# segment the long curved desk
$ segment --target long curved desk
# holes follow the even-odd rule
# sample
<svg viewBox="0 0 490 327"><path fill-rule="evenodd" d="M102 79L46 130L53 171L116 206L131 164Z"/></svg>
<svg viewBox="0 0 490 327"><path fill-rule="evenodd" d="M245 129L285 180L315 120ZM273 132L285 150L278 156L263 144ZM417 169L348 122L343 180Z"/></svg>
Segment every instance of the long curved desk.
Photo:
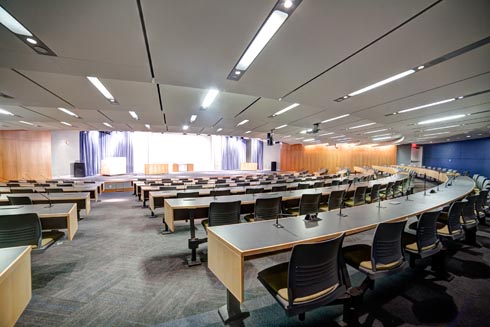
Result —
<svg viewBox="0 0 490 327"><path fill-rule="evenodd" d="M410 196L412 201L408 201L403 197L381 202L385 208L378 208L377 204L371 204L345 209L346 217L340 217L335 211L319 213L320 222L307 222L300 217L288 218L281 219L281 224L285 227L279 229L273 226L273 222L268 221L212 227L208 227L208 267L227 288L227 313L231 315L240 313L240 303L244 303L244 261L257 255L271 254L278 251L292 248L296 244L321 241L333 238L340 233L351 235L375 228L379 223L399 221L442 206L464 197L473 191L475 183L470 177L458 177L449 187L443 186L438 193L429 194L418 193ZM447 177L444 173L442 181L447 181Z"/></svg>

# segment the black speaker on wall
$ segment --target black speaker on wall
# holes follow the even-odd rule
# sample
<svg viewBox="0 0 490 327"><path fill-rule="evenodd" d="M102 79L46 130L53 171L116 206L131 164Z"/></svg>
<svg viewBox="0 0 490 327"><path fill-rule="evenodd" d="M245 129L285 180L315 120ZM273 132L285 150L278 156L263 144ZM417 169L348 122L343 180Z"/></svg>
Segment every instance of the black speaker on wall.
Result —
<svg viewBox="0 0 490 327"><path fill-rule="evenodd" d="M85 171L85 163L83 162L75 162L74 165L74 177L84 177L86 176Z"/></svg>
<svg viewBox="0 0 490 327"><path fill-rule="evenodd" d="M271 161L271 171L277 171L277 162L275 161Z"/></svg>
<svg viewBox="0 0 490 327"><path fill-rule="evenodd" d="M268 146L272 146L274 143L272 133L267 133L267 144Z"/></svg>

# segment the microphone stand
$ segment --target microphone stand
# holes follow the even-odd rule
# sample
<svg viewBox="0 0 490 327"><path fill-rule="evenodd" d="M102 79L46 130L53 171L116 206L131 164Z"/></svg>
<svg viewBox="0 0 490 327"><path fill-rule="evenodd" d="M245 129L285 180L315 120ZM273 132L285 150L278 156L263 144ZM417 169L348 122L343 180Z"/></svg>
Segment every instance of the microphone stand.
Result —
<svg viewBox="0 0 490 327"><path fill-rule="evenodd" d="M352 184L350 183L349 183L347 188L342 195L341 204L340 203L339 213L337 215L341 217L346 217L349 215L342 213L342 209L344 204L345 197L348 192L349 189Z"/></svg>
<svg viewBox="0 0 490 327"><path fill-rule="evenodd" d="M49 192L45 192L47 193L47 196L42 193L37 193L48 200L48 206L45 208L51 208L53 205L51 200L49 196Z"/></svg>
<svg viewBox="0 0 490 327"><path fill-rule="evenodd" d="M440 170L438 173L438 179L437 190L439 193L439 189L440 177Z"/></svg>

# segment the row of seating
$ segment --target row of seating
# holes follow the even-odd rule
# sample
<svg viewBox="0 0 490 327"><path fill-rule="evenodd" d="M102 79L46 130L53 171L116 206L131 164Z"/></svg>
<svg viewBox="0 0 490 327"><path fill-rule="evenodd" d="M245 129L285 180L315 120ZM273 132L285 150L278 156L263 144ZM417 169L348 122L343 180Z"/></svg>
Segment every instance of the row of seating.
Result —
<svg viewBox="0 0 490 327"><path fill-rule="evenodd" d="M36 193L36 190L31 188L23 188L25 187L19 188L14 188L14 187L10 189L10 193ZM57 188L53 187L45 187L44 190L45 193L63 193L64 191L62 188L58 187Z"/></svg>

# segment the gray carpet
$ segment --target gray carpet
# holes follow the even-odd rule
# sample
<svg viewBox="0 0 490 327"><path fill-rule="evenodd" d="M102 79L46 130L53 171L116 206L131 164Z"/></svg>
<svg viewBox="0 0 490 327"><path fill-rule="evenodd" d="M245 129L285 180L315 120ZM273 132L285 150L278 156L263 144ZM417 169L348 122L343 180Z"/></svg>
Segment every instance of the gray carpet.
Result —
<svg viewBox="0 0 490 327"><path fill-rule="evenodd" d="M80 223L78 232L72 242L65 240L48 249L45 253L32 255L33 298L16 326L222 326L216 309L225 303L225 288L204 265L187 269L182 263L187 253L188 225L184 222L178 223L176 233L169 235L160 235L161 211L157 218L150 218L150 210L141 208L141 204L130 193L107 193L102 195L101 202L94 204L92 214ZM375 290L367 293L362 320L368 326L411 326L415 325L446 326L484 326L490 318L490 265L490 229L482 227L478 238L485 246L481 248L465 247L453 254L448 263L449 271L456 276L452 282L435 281L421 269L407 271L394 278L388 278L377 283ZM287 253L247 261L245 278L246 304L252 315L245 321L244 326L308 326L329 325L328 320L341 314L341 307L321 308L308 314L302 323L295 317L289 319L256 279L257 271L287 259ZM372 231L346 239L346 244L371 240ZM362 276L350 270L354 284L360 283ZM197 235L205 236L201 227Z"/></svg>

